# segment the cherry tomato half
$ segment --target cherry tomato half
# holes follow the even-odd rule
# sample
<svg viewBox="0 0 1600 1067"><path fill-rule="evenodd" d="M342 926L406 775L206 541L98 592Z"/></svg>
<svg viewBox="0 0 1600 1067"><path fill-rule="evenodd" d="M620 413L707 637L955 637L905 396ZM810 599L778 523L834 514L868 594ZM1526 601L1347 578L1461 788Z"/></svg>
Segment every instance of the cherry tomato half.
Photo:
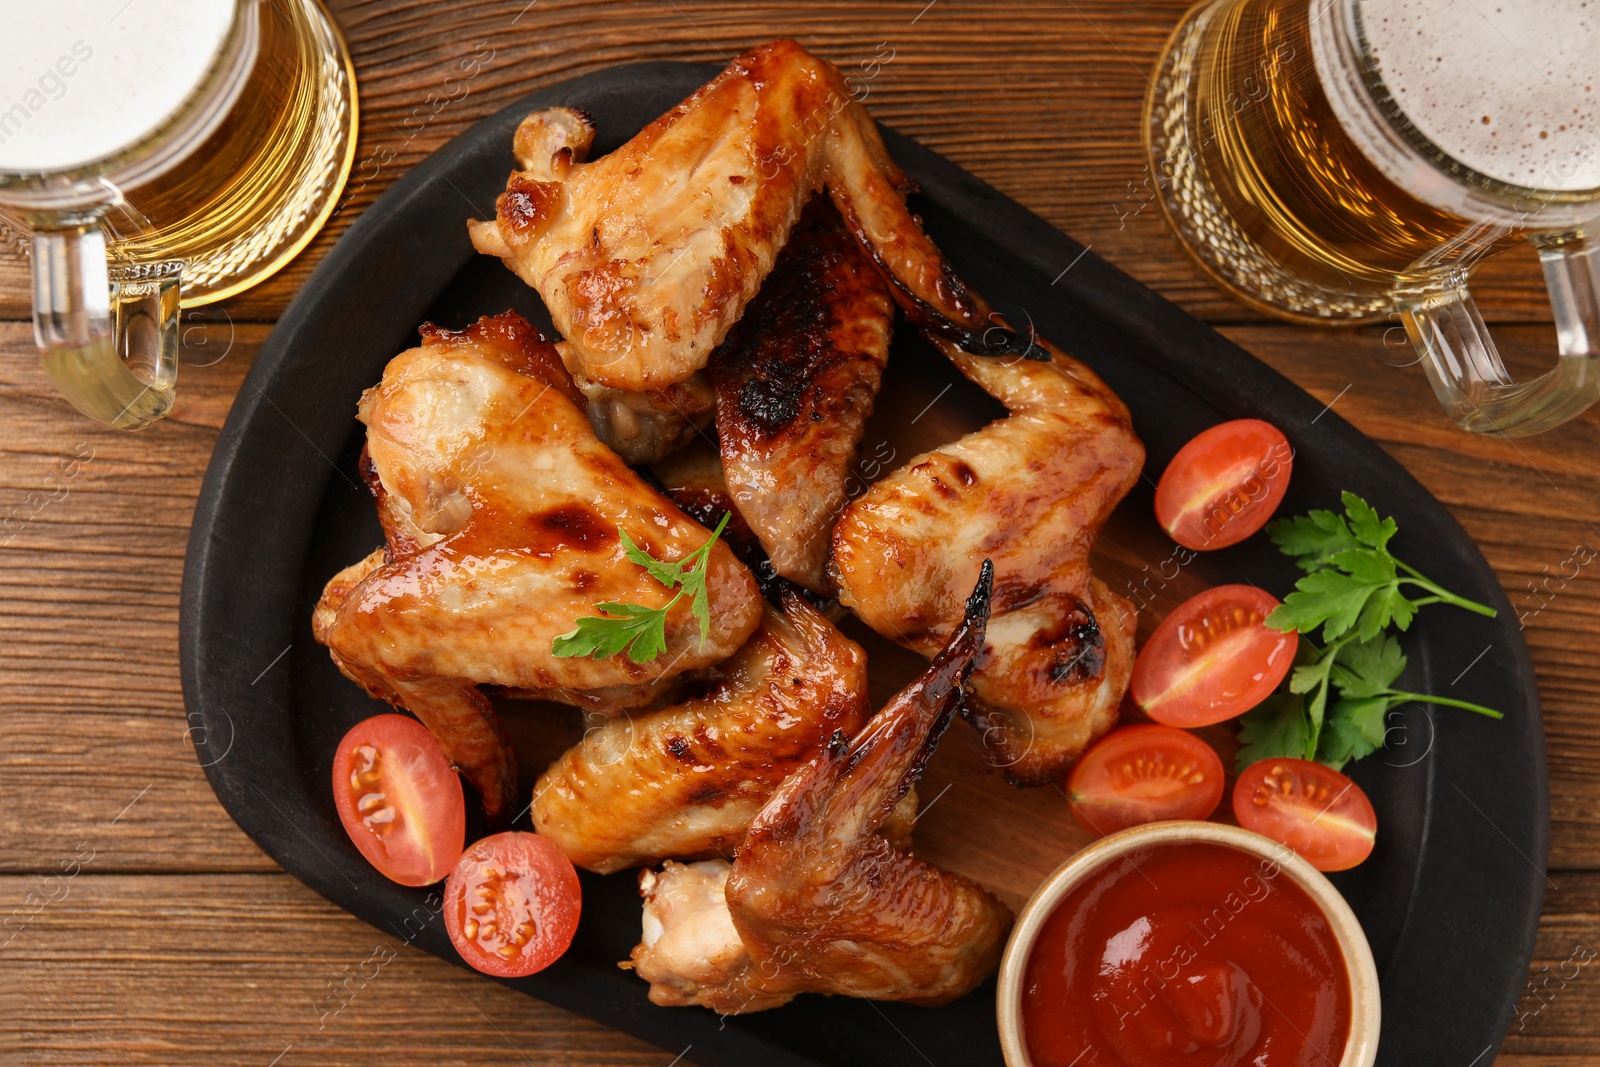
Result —
<svg viewBox="0 0 1600 1067"><path fill-rule="evenodd" d="M428 886L447 876L461 854L465 839L465 806L461 783L433 736L419 721L399 714L383 714L361 721L344 736L335 754L332 776L335 804L347 834L366 859L382 874L401 885Z"/></svg>
<svg viewBox="0 0 1600 1067"><path fill-rule="evenodd" d="M1101 836L1137 825L1157 821L1207 818L1220 802L1224 787L1224 771L1220 758L1209 745L1190 734L1170 726L1141 724L1115 729L1083 753L1067 783L1073 816L1087 830Z"/></svg>
<svg viewBox="0 0 1600 1067"><path fill-rule="evenodd" d="M1279 429L1261 420L1243 419L1219 424L1200 433L1180 449L1161 476L1154 498L1156 516L1163 529L1179 544L1194 550L1214 550L1235 544L1261 529L1276 510L1288 486L1294 452Z"/></svg>
<svg viewBox="0 0 1600 1067"><path fill-rule="evenodd" d="M1240 826L1287 845L1321 871L1341 871L1355 866L1365 860L1374 848L1377 820L1367 795L1348 777L1320 763L1288 758L1260 760L1247 768L1235 784L1232 802Z"/></svg>
<svg viewBox="0 0 1600 1067"><path fill-rule="evenodd" d="M1282 633L1265 625L1264 620L1280 603L1267 592L1246 584L1214 587L1186 600L1159 624L1136 657L1129 690L1136 703L1157 722L1184 728L1204 726L1239 716L1261 702L1275 690L1292 665L1298 639L1296 633Z"/></svg>
<svg viewBox="0 0 1600 1067"><path fill-rule="evenodd" d="M543 970L561 956L572 943L581 910L581 889L573 864L550 839L527 832L505 832L479 840L464 852L445 885L444 916L449 937L464 961L481 972L499 977L521 977Z"/></svg>

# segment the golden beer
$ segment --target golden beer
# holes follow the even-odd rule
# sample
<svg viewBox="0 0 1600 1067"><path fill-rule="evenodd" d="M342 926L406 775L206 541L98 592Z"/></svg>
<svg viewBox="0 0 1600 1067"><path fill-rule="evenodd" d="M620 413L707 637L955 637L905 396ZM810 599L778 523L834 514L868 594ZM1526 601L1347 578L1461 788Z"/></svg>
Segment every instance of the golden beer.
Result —
<svg viewBox="0 0 1600 1067"><path fill-rule="evenodd" d="M1243 301L1282 316L1309 321L1356 321L1386 316L1392 306L1389 291L1396 276L1472 224L1418 200L1387 179L1359 149L1335 117L1312 61L1308 5L1301 0L1232 4L1185 26L1170 48L1152 99L1149 138L1164 149L1153 160L1168 217L1203 266Z"/></svg>
<svg viewBox="0 0 1600 1067"><path fill-rule="evenodd" d="M251 287L277 271L309 242L332 212L354 158L356 103L348 54L334 27L309 0L260 4L260 54L238 100L216 131L192 151L185 163L143 184L122 190L125 203L111 211L105 220L113 263L131 265L182 260L181 306L206 305Z"/></svg>

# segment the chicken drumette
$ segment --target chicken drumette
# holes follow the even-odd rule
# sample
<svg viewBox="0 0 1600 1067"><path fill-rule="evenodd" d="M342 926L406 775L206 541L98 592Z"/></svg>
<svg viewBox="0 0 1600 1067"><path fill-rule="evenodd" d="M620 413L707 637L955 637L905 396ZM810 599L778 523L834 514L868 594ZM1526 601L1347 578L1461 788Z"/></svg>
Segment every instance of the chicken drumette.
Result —
<svg viewBox="0 0 1600 1067"><path fill-rule="evenodd" d="M665 616L666 652L644 664L620 654L603 659L557 657L552 643L605 601L661 607L674 595L626 556L619 529L658 559L679 560L704 545L711 534L644 481L596 439L553 347L520 317L508 312L456 333L425 326L422 345L391 360L381 383L362 396L357 417L367 425L368 479L377 496L388 546L331 579L314 613L314 631L341 669L373 695L410 710L436 735L445 753L477 786L491 820L505 812L515 787L515 763L480 684L592 706L636 705L672 676L725 660L754 632L762 617L762 601L753 577L722 542L712 547L706 566L711 626L704 640L686 599Z"/></svg>

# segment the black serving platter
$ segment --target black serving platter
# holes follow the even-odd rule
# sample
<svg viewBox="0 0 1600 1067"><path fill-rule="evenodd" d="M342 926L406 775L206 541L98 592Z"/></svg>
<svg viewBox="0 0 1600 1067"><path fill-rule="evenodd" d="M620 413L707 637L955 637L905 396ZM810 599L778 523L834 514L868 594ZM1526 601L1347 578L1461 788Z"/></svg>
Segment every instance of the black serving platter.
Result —
<svg viewBox="0 0 1600 1067"><path fill-rule="evenodd" d="M1380 1064L1487 1064L1508 1026L1530 957L1542 896L1548 829L1545 756L1533 672L1511 608L1484 558L1447 511L1379 447L1273 370L941 156L886 130L891 152L922 187L913 205L961 275L1016 322L1027 321L1096 369L1129 405L1155 473L1190 435L1223 419L1258 416L1283 428L1297 452L1285 512L1332 505L1347 487L1399 519L1396 552L1446 586L1499 608L1498 620L1431 607L1404 640L1412 662L1404 686L1445 694L1470 664L1470 697L1506 711L1505 721L1411 708L1397 715L1395 745L1354 768L1380 813L1380 845L1366 865L1335 879L1361 919L1376 954L1385 994ZM181 627L183 686L202 761L221 803L263 850L307 885L382 930L456 962L429 891L392 885L363 862L340 828L328 786L332 751L345 729L381 709L338 675L310 634L309 610L325 579L381 542L372 506L356 475L356 399L428 319L453 328L511 306L542 319L540 301L497 262L474 254L464 229L467 217L488 217L510 169L511 130L529 110L561 104L585 109L599 127L596 155L615 147L716 73L700 65L653 63L614 68L543 90L475 125L402 179L343 236L283 316L245 381L219 439L195 513L184 578ZM724 1020L704 1010L653 1007L640 980L616 967L639 937L639 905L632 876L584 877L584 917L572 951L547 971L509 985L710 1065L998 1065L991 983L952 1005L935 1009L810 996L776 1011ZM906 328L900 330L875 422L903 442L906 421L950 386L960 432L999 413ZM1165 556L1145 483L1124 503L1096 555L1115 589ZM1188 582L1248 581L1286 592L1295 572L1261 537L1193 563Z"/></svg>

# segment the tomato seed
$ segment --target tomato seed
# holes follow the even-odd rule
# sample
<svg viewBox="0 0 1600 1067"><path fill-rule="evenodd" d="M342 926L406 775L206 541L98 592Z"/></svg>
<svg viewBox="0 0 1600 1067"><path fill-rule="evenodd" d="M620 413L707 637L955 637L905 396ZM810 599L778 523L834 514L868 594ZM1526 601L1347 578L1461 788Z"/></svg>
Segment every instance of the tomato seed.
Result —
<svg viewBox="0 0 1600 1067"><path fill-rule="evenodd" d="M363 824L376 832L382 832L388 829L397 820L397 814L395 808L391 806L387 806L362 819Z"/></svg>
<svg viewBox="0 0 1600 1067"><path fill-rule="evenodd" d="M359 790L363 787L377 784L381 777L381 756L376 747L369 745L361 745L354 752L361 762L353 767L350 778L352 789Z"/></svg>

